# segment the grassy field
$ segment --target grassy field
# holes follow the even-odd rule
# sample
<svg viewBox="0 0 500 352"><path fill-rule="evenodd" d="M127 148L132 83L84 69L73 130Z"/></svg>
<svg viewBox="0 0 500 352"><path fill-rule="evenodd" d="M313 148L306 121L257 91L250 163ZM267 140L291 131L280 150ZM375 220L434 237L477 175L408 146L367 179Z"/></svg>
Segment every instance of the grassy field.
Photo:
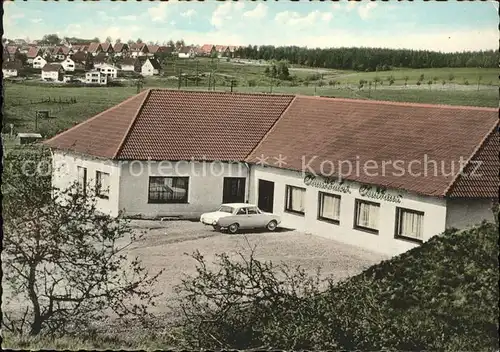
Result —
<svg viewBox="0 0 500 352"><path fill-rule="evenodd" d="M168 62L161 76L145 78L143 88L163 88L178 89L179 85L177 77L181 71L191 77L182 80L181 89L194 90L208 90L208 78L213 69L216 78L215 91L231 91L230 80L236 80L233 92L257 92L295 94L383 100L407 102L498 107L498 69L473 69L469 68L447 69L396 70L385 72L361 72L303 68L290 68L290 74L296 76L296 85L292 86L290 81L271 81L264 73L265 65L245 64L202 58L198 60L179 60ZM39 83L35 79L24 83L5 82L4 127L4 133L9 132L9 124L14 124L14 132L39 132L45 137L53 135L106 109L113 106L136 93L135 80L128 80L123 87L65 87ZM360 90L358 86L360 79L373 80L377 75L384 83L370 88L366 85ZM49 111L50 119L35 119L36 112L41 110ZM425 77L421 87L415 84L422 73ZM391 86L386 79L391 74L396 81ZM197 72L202 76L198 84L193 78ZM428 85L427 80L437 77L435 84ZM451 83L447 78L451 72L455 77ZM477 76L482 76L481 85L477 86ZM68 104L63 102L73 98L76 102ZM327 84L333 80L337 82L335 86ZM406 87L404 79L405 75L409 77ZM463 85L464 80L468 80L470 85ZM446 82L442 84L443 78Z"/></svg>

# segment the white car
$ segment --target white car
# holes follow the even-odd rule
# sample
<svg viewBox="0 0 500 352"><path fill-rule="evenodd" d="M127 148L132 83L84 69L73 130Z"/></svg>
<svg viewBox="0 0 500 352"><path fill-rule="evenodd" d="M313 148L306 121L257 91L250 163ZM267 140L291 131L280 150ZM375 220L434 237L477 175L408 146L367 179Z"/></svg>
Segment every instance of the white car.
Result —
<svg viewBox="0 0 500 352"><path fill-rule="evenodd" d="M217 230L227 229L230 233L234 234L240 229L265 228L270 231L274 231L281 221L279 216L270 213L266 213L262 211L255 205L244 203L230 203L226 204L222 204L218 210L214 212L206 213L201 215L200 220L203 224L212 226Z"/></svg>

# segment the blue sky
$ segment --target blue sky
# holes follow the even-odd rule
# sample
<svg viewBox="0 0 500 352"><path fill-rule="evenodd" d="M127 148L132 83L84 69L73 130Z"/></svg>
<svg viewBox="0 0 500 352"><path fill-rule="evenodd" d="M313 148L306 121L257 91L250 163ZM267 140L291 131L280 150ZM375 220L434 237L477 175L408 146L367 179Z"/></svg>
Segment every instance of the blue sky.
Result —
<svg viewBox="0 0 500 352"><path fill-rule="evenodd" d="M425 2L421 1L407 2L390 1L386 2L364 0L360 2L274 1L224 1L208 0L203 2L195 1L141 1L114 2L105 0L97 2L81 2L29 0L25 2L4 2L4 35L9 38L25 38L36 39L47 33L57 33L61 36L75 36L87 38L99 37L103 41L108 35L114 40L119 37L122 41L140 38L146 42L184 39L189 44L201 44L208 43L232 45L295 45L313 47L331 47L354 46L425 49L445 51L496 49L499 44L498 21L498 5L495 1L479 2Z"/></svg>

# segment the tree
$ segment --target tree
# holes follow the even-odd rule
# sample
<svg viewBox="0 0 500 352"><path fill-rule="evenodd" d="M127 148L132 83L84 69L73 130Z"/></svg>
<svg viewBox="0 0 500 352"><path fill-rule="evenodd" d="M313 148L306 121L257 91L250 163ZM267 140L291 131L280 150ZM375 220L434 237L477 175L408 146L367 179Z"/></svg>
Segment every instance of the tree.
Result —
<svg viewBox="0 0 500 352"><path fill-rule="evenodd" d="M482 79L482 77L480 74L477 78L477 89L479 92L480 83Z"/></svg>
<svg viewBox="0 0 500 352"><path fill-rule="evenodd" d="M15 55L15 59L21 62L22 65L25 66L27 61L27 56L26 54L17 52Z"/></svg>
<svg viewBox="0 0 500 352"><path fill-rule="evenodd" d="M407 83L409 79L409 76L405 76L404 78L405 84L406 87L407 85Z"/></svg>
<svg viewBox="0 0 500 352"><path fill-rule="evenodd" d="M16 301L22 308L22 315L14 315L7 311L3 312L2 327L14 333L36 335L47 333L59 334L80 330L102 321L112 312L122 319L135 318L143 322L149 317L148 308L158 296L151 290L161 272L151 276L142 266L138 258L128 261L125 250L137 239L127 223L119 217L115 218L96 212L95 192L88 190L86 194L75 184L64 190L51 189L51 163L49 150L31 147L20 151L10 151L4 158L4 245L3 258L4 272L3 283L9 290L6 299Z"/></svg>
<svg viewBox="0 0 500 352"><path fill-rule="evenodd" d="M115 44L118 44L122 42L120 38L118 38L115 40Z"/></svg>
<svg viewBox="0 0 500 352"><path fill-rule="evenodd" d="M174 44L173 40L169 40L167 43L167 46L171 48L175 48L175 42Z"/></svg>
<svg viewBox="0 0 500 352"><path fill-rule="evenodd" d="M264 73L267 77L268 76L270 75L270 71L269 66L266 66L265 71L264 69Z"/></svg>
<svg viewBox="0 0 500 352"><path fill-rule="evenodd" d="M109 35L107 38L106 36L105 42L110 43L112 43L112 39Z"/></svg>
<svg viewBox="0 0 500 352"><path fill-rule="evenodd" d="M448 75L448 79L451 83L455 78L455 77L453 73L451 73Z"/></svg>
<svg viewBox="0 0 500 352"><path fill-rule="evenodd" d="M423 82L425 78L424 74L421 74L419 78L419 81Z"/></svg>
<svg viewBox="0 0 500 352"><path fill-rule="evenodd" d="M380 77L376 76L373 81L374 81L374 88L376 91L377 83L378 83L382 82L381 81Z"/></svg>
<svg viewBox="0 0 500 352"><path fill-rule="evenodd" d="M129 45L136 43L132 40L128 40L127 43Z"/></svg>
<svg viewBox="0 0 500 352"><path fill-rule="evenodd" d="M143 43L142 39L140 38L139 37L136 41L137 44L139 44Z"/></svg>
<svg viewBox="0 0 500 352"><path fill-rule="evenodd" d="M92 42L100 42L100 39L98 37L94 37L92 40Z"/></svg>
<svg viewBox="0 0 500 352"><path fill-rule="evenodd" d="M55 45L59 44L61 40L57 34L48 34L43 36L41 42L45 44L54 45Z"/></svg>
<svg viewBox="0 0 500 352"><path fill-rule="evenodd" d="M432 87L433 81L432 80L428 80L427 85L428 83L429 89L430 91L431 89L431 85Z"/></svg>
<svg viewBox="0 0 500 352"><path fill-rule="evenodd" d="M185 46L185 43L183 39L179 40L175 42L175 47L177 48L181 48Z"/></svg>

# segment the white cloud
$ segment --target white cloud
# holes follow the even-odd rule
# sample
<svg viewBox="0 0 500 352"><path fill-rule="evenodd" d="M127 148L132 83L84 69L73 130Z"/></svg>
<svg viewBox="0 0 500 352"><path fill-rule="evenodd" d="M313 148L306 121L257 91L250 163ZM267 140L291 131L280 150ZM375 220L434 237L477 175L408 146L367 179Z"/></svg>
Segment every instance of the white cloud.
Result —
<svg viewBox="0 0 500 352"><path fill-rule="evenodd" d="M375 2L371 2L372 1L359 5L358 9L358 13L361 19L365 20L371 17L372 15L372 11L379 5Z"/></svg>
<svg viewBox="0 0 500 352"><path fill-rule="evenodd" d="M167 17L168 12L167 9L168 4L163 2L161 2L154 6L148 8L148 12L151 18L151 20L156 22L165 20Z"/></svg>
<svg viewBox="0 0 500 352"><path fill-rule="evenodd" d="M267 14L268 8L265 4L259 2L253 10L250 10L243 13L243 16L247 18L258 19L264 18Z"/></svg>
<svg viewBox="0 0 500 352"><path fill-rule="evenodd" d="M216 8L212 14L211 20L211 24L216 28L220 28L228 22L233 20L235 14L241 12L244 8L244 2L238 2L236 3L232 2L226 2L220 5Z"/></svg>
<svg viewBox="0 0 500 352"><path fill-rule="evenodd" d="M119 19L127 21L133 21L137 20L137 16L133 15L127 15L123 16L120 16Z"/></svg>
<svg viewBox="0 0 500 352"><path fill-rule="evenodd" d="M181 17L189 18L193 17L196 13L197 12L193 9L188 9L187 11L180 13Z"/></svg>
<svg viewBox="0 0 500 352"><path fill-rule="evenodd" d="M297 12L289 11L285 11L278 13L275 17L275 21L280 24L291 26L303 27L316 25L318 20L322 20L326 22L330 21L333 16L330 12L321 12L317 10L302 16Z"/></svg>
<svg viewBox="0 0 500 352"><path fill-rule="evenodd" d="M41 23L43 20L40 18L36 18L29 20L33 23Z"/></svg>

